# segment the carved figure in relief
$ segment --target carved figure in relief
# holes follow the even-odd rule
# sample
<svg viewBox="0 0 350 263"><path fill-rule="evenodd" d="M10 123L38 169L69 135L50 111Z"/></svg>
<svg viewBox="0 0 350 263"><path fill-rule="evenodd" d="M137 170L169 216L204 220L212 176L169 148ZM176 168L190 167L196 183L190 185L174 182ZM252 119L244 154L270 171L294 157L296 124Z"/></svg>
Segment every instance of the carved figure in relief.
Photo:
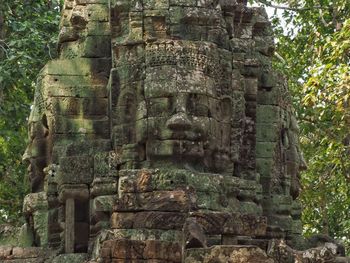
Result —
<svg viewBox="0 0 350 263"><path fill-rule="evenodd" d="M41 96L36 95L34 103L28 122L28 132L29 142L24 154L23 153L22 161L28 164L28 169L27 169L31 187L31 192L33 193L40 192L44 190L44 180L45 174L43 170L47 166L48 162L49 155L48 148L48 140L49 132L46 115L43 113L42 104L43 102Z"/></svg>

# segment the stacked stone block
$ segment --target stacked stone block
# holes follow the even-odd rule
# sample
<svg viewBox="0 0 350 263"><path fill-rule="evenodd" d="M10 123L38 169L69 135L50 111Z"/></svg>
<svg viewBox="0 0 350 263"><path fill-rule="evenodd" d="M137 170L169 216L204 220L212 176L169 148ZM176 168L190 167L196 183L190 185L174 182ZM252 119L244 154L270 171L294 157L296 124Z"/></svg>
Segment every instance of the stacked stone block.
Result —
<svg viewBox="0 0 350 263"><path fill-rule="evenodd" d="M266 219L258 215L258 211L247 214L240 210L240 206L237 196L240 186L248 182L238 178L218 176L211 174L197 174L184 170L156 170L145 169L141 170L120 170L119 187L118 191L119 197L114 207L114 212L111 218L111 227L114 233L109 241L104 242L102 250L108 250L110 255L117 253L119 243L128 242L132 244L142 244L150 239L157 243L161 248L158 253L167 255L171 253L174 246L190 249L194 247L205 247L215 245L235 245L239 244L260 243L256 238L265 235L266 227ZM156 253L153 258L146 259L163 259ZM179 250L180 255L184 256L183 251ZM224 188L228 192L221 192ZM169 248L167 244L172 244Z"/></svg>
<svg viewBox="0 0 350 263"><path fill-rule="evenodd" d="M112 152L103 152L94 155L94 179L91 186L90 199L91 197L90 205L91 209L90 216L90 235L93 239L102 229L106 229L110 228L110 218L113 206L117 199L118 180L117 167L117 160L115 154Z"/></svg>
<svg viewBox="0 0 350 263"><path fill-rule="evenodd" d="M45 189L41 194L47 196L48 202L47 216L41 219L48 230L41 230L47 233L49 246L63 251L67 250L65 243L69 234L76 244L70 244L69 252L87 252L90 227L89 209L90 195L90 186L94 180L93 166L94 168L93 157L98 152L110 150L109 135L108 99L106 86L110 69L110 39L108 1L65 1L60 27L59 44L60 58L49 62L39 74L37 93L33 111L43 119L43 125L47 130L49 140L45 145L48 157L47 165L51 164L47 169L45 177L41 179ZM68 199L70 204L74 209L67 209L67 203ZM85 143L86 138L90 143ZM67 229L69 224L72 229Z"/></svg>

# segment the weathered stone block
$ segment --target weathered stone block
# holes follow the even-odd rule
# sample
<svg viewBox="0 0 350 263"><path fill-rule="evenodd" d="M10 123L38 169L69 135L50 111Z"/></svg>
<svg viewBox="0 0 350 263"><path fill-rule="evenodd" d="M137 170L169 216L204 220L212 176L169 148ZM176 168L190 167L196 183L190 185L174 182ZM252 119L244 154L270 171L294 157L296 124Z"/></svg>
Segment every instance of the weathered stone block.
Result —
<svg viewBox="0 0 350 263"><path fill-rule="evenodd" d="M284 232L291 232L293 225L293 221L291 217L287 215L269 215L268 219L269 223L269 225L272 225L280 227L283 231Z"/></svg>
<svg viewBox="0 0 350 263"><path fill-rule="evenodd" d="M110 57L111 55L111 50L110 37L108 36L87 36L84 42L83 47L83 52L82 56L84 57L91 58L95 58Z"/></svg>
<svg viewBox="0 0 350 263"><path fill-rule="evenodd" d="M53 60L46 64L40 74L43 75L57 75L74 76L78 75L83 76L91 76L100 72L105 72L107 76L111 67L111 60L108 58L76 58L78 59L64 60Z"/></svg>
<svg viewBox="0 0 350 263"><path fill-rule="evenodd" d="M37 258L44 257L45 253L45 252L42 248L36 247L25 248L17 247L13 247L12 251L12 255L11 258L16 259L24 259L29 258L27 259L33 258Z"/></svg>
<svg viewBox="0 0 350 263"><path fill-rule="evenodd" d="M262 54L266 56L272 56L275 50L275 47L273 37L269 37L263 36L265 37L259 37L255 36L254 39L255 45L255 49ZM266 87L268 87L272 84L266 83L267 84ZM265 86L264 83L263 85Z"/></svg>
<svg viewBox="0 0 350 263"><path fill-rule="evenodd" d="M148 229L113 229L110 236L109 237L109 238L114 239L119 239L140 240L153 240L165 241L174 242L180 240L182 240L182 231L180 230L170 230Z"/></svg>
<svg viewBox="0 0 350 263"><path fill-rule="evenodd" d="M242 53L240 52L246 53L250 51L248 50L251 50L254 44L254 41L249 39L232 38L230 41L230 46L232 49L234 53Z"/></svg>
<svg viewBox="0 0 350 263"><path fill-rule="evenodd" d="M182 190L177 190L175 191L157 191L146 193L125 193L116 201L116 205L114 206L114 210L120 212L125 211L123 212L133 211L131 212L142 211L158 211L181 212L186 212L194 209L196 205L195 200L196 202L195 196Z"/></svg>
<svg viewBox="0 0 350 263"><path fill-rule="evenodd" d="M258 105L257 108L257 123L277 123L280 119L280 109L278 106L264 105Z"/></svg>
<svg viewBox="0 0 350 263"><path fill-rule="evenodd" d="M145 10L150 9L152 10L167 9L169 8L169 0L145 0L143 4L144 4L143 6Z"/></svg>
<svg viewBox="0 0 350 263"><path fill-rule="evenodd" d="M257 158L256 162L257 164L257 170L261 176L267 178L271 177L273 173L275 168L275 164L272 158Z"/></svg>
<svg viewBox="0 0 350 263"><path fill-rule="evenodd" d="M258 205L257 204L256 202L252 201L242 201L240 205L239 213L244 214L261 215L262 213L262 207Z"/></svg>
<svg viewBox="0 0 350 263"><path fill-rule="evenodd" d="M173 262L181 262L182 254L182 248L179 243L174 243L161 241L151 240L147 240L146 239L145 244L146 245L144 249L143 258L148 259L152 259L165 260Z"/></svg>
<svg viewBox="0 0 350 263"><path fill-rule="evenodd" d="M172 229L177 230L181 230L184 224L186 217L186 213L170 212L166 212L153 211L149 212L127 213L122 213L116 212L112 214L111 219L111 228L130 229L134 228L157 229L162 229L167 230Z"/></svg>
<svg viewBox="0 0 350 263"><path fill-rule="evenodd" d="M92 185L91 194L93 196L113 195L117 194L118 185L117 180L117 179L110 178L106 178L106 180L104 180L101 178L102 180L94 180Z"/></svg>
<svg viewBox="0 0 350 263"><path fill-rule="evenodd" d="M259 89L257 98L257 102L261 105L278 105L279 103L282 99L282 94L279 88L277 87L271 87L273 88L263 89Z"/></svg>
<svg viewBox="0 0 350 263"><path fill-rule="evenodd" d="M239 236L261 236L265 234L267 225L266 218L264 217L252 215L242 215L238 213L211 212L193 212L189 215L194 218L195 218L196 222L201 225L206 233L211 235L220 234L233 234Z"/></svg>
<svg viewBox="0 0 350 263"><path fill-rule="evenodd" d="M73 76L51 75L45 75L42 80L43 85L50 86L50 89L45 90L45 91L49 97L66 97L89 98L107 98L107 90L105 85L100 85L101 79L94 79L88 76ZM92 84L92 82L98 82L95 84Z"/></svg>
<svg viewBox="0 0 350 263"><path fill-rule="evenodd" d="M233 212L237 212L239 208L239 203L238 199L234 197L226 196L222 193L204 192L196 192L196 197L197 201L196 204L198 207L198 209L207 209L217 211Z"/></svg>
<svg viewBox="0 0 350 263"><path fill-rule="evenodd" d="M107 98L92 98L94 97L87 98L65 97L56 97L51 99L52 104L55 114L66 116L72 115L79 116L107 116Z"/></svg>
<svg viewBox="0 0 350 263"><path fill-rule="evenodd" d="M68 157L60 157L60 168L57 174L57 181L58 185L67 184L91 183L93 178L93 170L92 166L93 166L92 158L89 156L72 156Z"/></svg>
<svg viewBox="0 0 350 263"><path fill-rule="evenodd" d="M119 188L121 192L128 193L171 190L176 188L179 189L189 190L192 188L196 190L196 192L209 193L216 193L237 194L239 191L239 187L248 184L245 180L236 177L204 173L196 173L184 170L173 170L161 169L153 170L144 169L142 170L136 170L132 171L122 170L119 173L120 177L119 182ZM255 189L251 182L252 189Z"/></svg>
<svg viewBox="0 0 350 263"><path fill-rule="evenodd" d="M42 210L44 211L48 209L48 207L47 196L45 192L41 192L39 193L32 193L25 196L23 203L23 213L28 215L36 211Z"/></svg>
<svg viewBox="0 0 350 263"><path fill-rule="evenodd" d="M60 186L59 191L59 197L60 202L64 202L68 199L72 199L77 200L84 201L88 200L89 196L89 191L86 184L64 184Z"/></svg>
<svg viewBox="0 0 350 263"><path fill-rule="evenodd" d="M301 251L295 250L288 246L286 244L284 240L272 240L269 245L268 251L267 252L269 256L275 259L280 263L294 262L309 263L315 263L336 262L348 262L348 258L343 261L340 256L338 261L337 257L337 245L330 243L326 243L323 245L315 248L311 248L305 251Z"/></svg>
<svg viewBox="0 0 350 263"><path fill-rule="evenodd" d="M256 145L256 154L257 158L273 158L276 154L276 149L277 143L273 142L257 142Z"/></svg>
<svg viewBox="0 0 350 263"><path fill-rule="evenodd" d="M10 256L12 253L13 247L11 246L0 246L0 259L4 260L10 258Z"/></svg>
<svg viewBox="0 0 350 263"><path fill-rule="evenodd" d="M106 152L110 151L111 147L111 142L109 138L107 139L97 139L89 140L88 136L88 141L76 140L74 142L68 143L70 144L64 143L63 145L65 149L64 155L69 156L77 156L86 157L91 156L91 157L98 152ZM93 160L84 160L86 161L91 165L93 164ZM81 154L84 153L84 155Z"/></svg>
<svg viewBox="0 0 350 263"><path fill-rule="evenodd" d="M149 262L148 260L155 262L181 262L181 249L179 245L175 243L166 242L162 241L149 240L145 241L133 240L125 240L111 240L105 241L103 245L104 253L104 258L113 258L113 262L126 262L123 260L128 260L128 262Z"/></svg>
<svg viewBox="0 0 350 263"><path fill-rule="evenodd" d="M64 254L56 256L53 260L52 263L79 263L84 262L87 258L87 254L82 254L77 253L73 254Z"/></svg>
<svg viewBox="0 0 350 263"><path fill-rule="evenodd" d="M248 95L252 95L256 97L258 92L258 79L252 78L248 78L246 79L245 80L245 94Z"/></svg>
<svg viewBox="0 0 350 263"><path fill-rule="evenodd" d="M93 199L92 204L92 212L109 212L113 211L113 205L114 205L117 198L116 196L112 195L109 195L105 196L99 196Z"/></svg>
<svg viewBox="0 0 350 263"><path fill-rule="evenodd" d="M267 256L265 252L259 248L254 246L215 246L205 249L206 248L190 249L185 251L185 263L191 263L210 262L214 261L220 263L232 262L233 263L249 262L260 263L275 263L275 261Z"/></svg>
<svg viewBox="0 0 350 263"><path fill-rule="evenodd" d="M277 125L276 124L262 123L258 123L256 129L256 138L257 142L277 142L279 138L280 134L280 132Z"/></svg>
<svg viewBox="0 0 350 263"><path fill-rule="evenodd" d="M94 4L103 4L107 5L109 1L107 0L76 0L76 3L79 5Z"/></svg>
<svg viewBox="0 0 350 263"><path fill-rule="evenodd" d="M86 26L87 37L88 36L108 36L110 40L111 31L110 24L107 22L94 22L90 21Z"/></svg>
<svg viewBox="0 0 350 263"><path fill-rule="evenodd" d="M198 1L194 0L171 0L169 2L171 7L172 6L196 6L196 2Z"/></svg>
<svg viewBox="0 0 350 263"><path fill-rule="evenodd" d="M109 20L109 12L108 5L102 4L88 4L86 10L88 18L89 21L108 22Z"/></svg>
<svg viewBox="0 0 350 263"><path fill-rule="evenodd" d="M63 133L70 134L98 134L103 137L109 133L109 123L107 117L101 117L97 119L88 119L80 117L81 118L72 118L72 116L62 117L64 116L56 116L54 120L54 132L59 134Z"/></svg>
<svg viewBox="0 0 350 263"><path fill-rule="evenodd" d="M34 225L34 229L36 240L37 238L36 242L38 242L41 247L46 247L48 244L48 212L47 210L43 210L41 211L35 211L32 216L33 216Z"/></svg>
<svg viewBox="0 0 350 263"><path fill-rule="evenodd" d="M110 168L109 159L109 152L102 152L94 155L94 166L93 164L94 172L94 176L97 177L104 177L109 175Z"/></svg>
<svg viewBox="0 0 350 263"><path fill-rule="evenodd" d="M142 241L136 240L129 240L123 239L121 240L111 240L105 241L103 245L104 253L104 257L106 258L110 257L114 259L114 261L118 259L123 260L127 260L131 262L149 262L146 260L150 260L153 262L181 262L181 248L179 244L175 243L161 241L151 240Z"/></svg>

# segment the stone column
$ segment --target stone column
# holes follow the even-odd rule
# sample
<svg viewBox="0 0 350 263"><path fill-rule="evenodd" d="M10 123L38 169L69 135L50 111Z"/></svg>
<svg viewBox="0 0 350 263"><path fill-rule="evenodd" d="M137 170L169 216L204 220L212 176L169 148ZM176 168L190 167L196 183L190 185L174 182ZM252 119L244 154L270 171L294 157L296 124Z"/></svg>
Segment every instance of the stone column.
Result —
<svg viewBox="0 0 350 263"><path fill-rule="evenodd" d="M68 253L74 253L75 233L75 201L73 198L69 198L66 200L65 215L66 215L65 222L65 252Z"/></svg>
<svg viewBox="0 0 350 263"><path fill-rule="evenodd" d="M27 219L28 224L31 220L30 227L32 232L33 230L34 243L39 246L43 247L47 245L48 241L48 234L47 236L48 230L48 205L47 196L45 192L40 192L38 193L33 193L29 194L24 198L23 209L24 215Z"/></svg>
<svg viewBox="0 0 350 263"><path fill-rule="evenodd" d="M77 202L86 202L89 198L89 191L87 185L81 184L65 184L60 186L59 193L59 200L61 204L65 204L64 232L64 243L65 253L67 254L76 252L75 249L76 244L80 242L76 238L79 231L79 223L75 217L76 213Z"/></svg>

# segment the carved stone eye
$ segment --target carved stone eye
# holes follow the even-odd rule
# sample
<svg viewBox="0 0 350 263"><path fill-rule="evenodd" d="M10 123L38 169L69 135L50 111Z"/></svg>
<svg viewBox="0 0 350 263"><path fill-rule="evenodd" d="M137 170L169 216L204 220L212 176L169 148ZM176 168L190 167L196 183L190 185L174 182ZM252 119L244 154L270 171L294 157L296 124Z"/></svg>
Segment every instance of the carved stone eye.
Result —
<svg viewBox="0 0 350 263"><path fill-rule="evenodd" d="M205 95L195 94L190 94L188 98L187 107L188 112L190 115L203 117L207 117L211 114L210 113L208 102L208 98Z"/></svg>
<svg viewBox="0 0 350 263"><path fill-rule="evenodd" d="M167 116L171 115L171 98L169 97L164 97L162 98L153 98L148 100L147 106L148 116L152 117L163 116Z"/></svg>

